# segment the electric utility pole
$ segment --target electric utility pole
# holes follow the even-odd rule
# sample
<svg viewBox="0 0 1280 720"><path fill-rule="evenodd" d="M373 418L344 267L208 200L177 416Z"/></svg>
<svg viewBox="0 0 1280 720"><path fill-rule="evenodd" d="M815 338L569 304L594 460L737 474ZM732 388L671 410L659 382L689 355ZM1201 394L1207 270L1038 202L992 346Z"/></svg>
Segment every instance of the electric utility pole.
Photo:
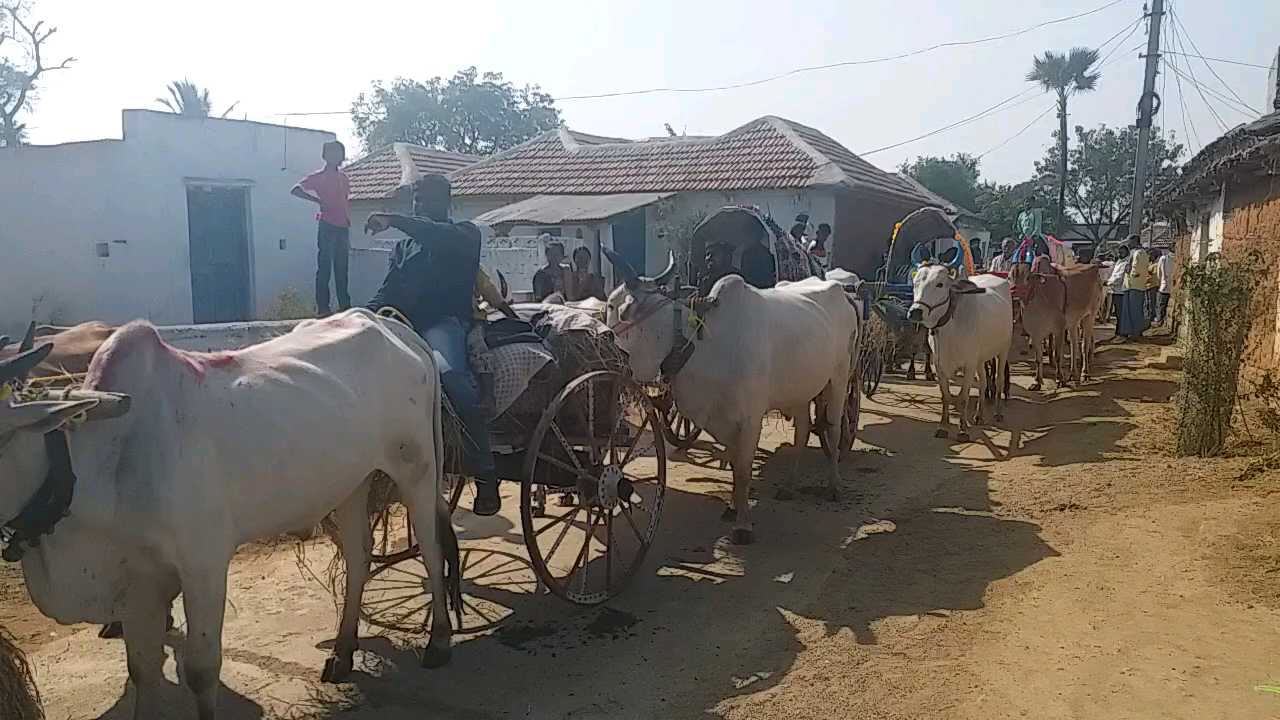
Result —
<svg viewBox="0 0 1280 720"><path fill-rule="evenodd" d="M1160 31L1164 10L1164 0L1152 0L1149 22L1145 72L1142 95L1139 102L1137 124L1139 131L1135 161L1135 174L1130 216L1130 234L1139 233L1142 225L1148 151L1153 116L1158 111L1161 100L1154 90L1160 55Z"/></svg>

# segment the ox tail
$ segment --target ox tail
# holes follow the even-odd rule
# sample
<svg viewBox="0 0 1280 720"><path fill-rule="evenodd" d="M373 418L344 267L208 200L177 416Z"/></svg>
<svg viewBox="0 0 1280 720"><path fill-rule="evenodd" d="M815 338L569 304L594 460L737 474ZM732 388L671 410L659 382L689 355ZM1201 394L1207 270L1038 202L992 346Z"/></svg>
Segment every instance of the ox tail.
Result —
<svg viewBox="0 0 1280 720"><path fill-rule="evenodd" d="M461 587L461 579L462 571L458 539L451 522L451 508L442 493L445 482L445 462L443 432L443 389L437 369L435 388L436 400L433 404L433 443L435 451L435 495L437 502L437 535L442 548L445 565L445 575L446 597L440 600L441 611L447 613L451 604L457 620L457 628L461 629L463 621L463 607Z"/></svg>
<svg viewBox="0 0 1280 720"><path fill-rule="evenodd" d="M461 565L459 543L451 521L451 516L448 503L441 497L437 504L439 539L442 547L446 570L445 581L447 596L441 604L441 611L446 612L452 607L459 631L463 626L463 601L461 587L462 569Z"/></svg>

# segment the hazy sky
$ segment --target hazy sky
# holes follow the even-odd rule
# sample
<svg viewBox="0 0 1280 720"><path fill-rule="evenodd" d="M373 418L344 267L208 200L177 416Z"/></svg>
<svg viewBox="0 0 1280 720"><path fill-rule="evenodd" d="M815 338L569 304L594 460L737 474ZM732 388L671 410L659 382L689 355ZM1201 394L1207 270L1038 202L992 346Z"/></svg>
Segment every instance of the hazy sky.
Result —
<svg viewBox="0 0 1280 720"><path fill-rule="evenodd" d="M800 67L896 54L943 42L981 38L1101 7L1107 0L868 0L583 2L472 0L465 2L367 0L353 5L279 0L188 2L169 0L34 0L35 10L60 28L47 53L79 57L74 69L48 76L29 124L34 142L46 143L119 136L121 108L154 108L167 82L186 77L211 90L216 112L239 100L234 116L279 123L285 113L343 111L375 79L445 75L468 65L501 72L517 83L535 83L556 97L664 86L697 87L755 80ZM997 42L943 49L902 60L804 73L743 90L560 102L568 126L585 132L627 137L662 135L664 122L693 135L722 133L761 115L777 114L817 127L859 153L916 136L982 111L1028 87L1023 78L1035 53L1078 45L1098 45L1139 18L1143 0L1124 0L1101 12ZM1268 65L1280 42L1280 3L1276 0L1174 0L1174 11L1203 55ZM1052 104L1039 92L1026 94L998 113L921 141L866 157L887 170L918 154L982 153L1006 140ZM1138 26L1106 65L1098 91L1073 99L1072 124L1131 124L1143 72L1135 48L1145 40L1145 26ZM983 176L1003 181L1025 180L1049 139L1056 117L1049 111L1024 133L982 159ZM1249 106L1263 110L1267 70L1215 63L1215 69ZM1197 92L1185 80L1187 124L1206 142L1222 132ZM355 144L347 115L292 118L291 124L328 129ZM1184 135L1176 75L1167 72L1166 126ZM1228 126L1250 119L1207 95ZM1204 85L1218 84L1198 59L1189 68Z"/></svg>

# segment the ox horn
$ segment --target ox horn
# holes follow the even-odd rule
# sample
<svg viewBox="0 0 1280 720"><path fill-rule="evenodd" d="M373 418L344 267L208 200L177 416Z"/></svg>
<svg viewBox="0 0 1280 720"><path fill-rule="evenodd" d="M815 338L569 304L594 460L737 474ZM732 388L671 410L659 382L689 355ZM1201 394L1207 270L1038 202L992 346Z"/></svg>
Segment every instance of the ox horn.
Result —
<svg viewBox="0 0 1280 720"><path fill-rule="evenodd" d="M504 300L510 302L510 290L508 282L502 272L498 269L497 273L499 282L499 288L500 294Z"/></svg>
<svg viewBox="0 0 1280 720"><path fill-rule="evenodd" d="M641 276L638 278L641 282L658 286L664 285L672 278L676 270L676 265L673 252L669 250L667 267L658 275L652 278Z"/></svg>
<svg viewBox="0 0 1280 720"><path fill-rule="evenodd" d="M36 325L36 321L31 321L20 345L18 349L20 353L29 351L33 349L35 336Z"/></svg>
<svg viewBox="0 0 1280 720"><path fill-rule="evenodd" d="M45 343L38 348L25 351L12 358L0 362L0 383L24 379L29 372L47 357L54 347L51 343Z"/></svg>
<svg viewBox="0 0 1280 720"><path fill-rule="evenodd" d="M642 281L633 266L622 257L608 248L602 248L602 251L612 264L622 276L623 282L628 288L634 288Z"/></svg>

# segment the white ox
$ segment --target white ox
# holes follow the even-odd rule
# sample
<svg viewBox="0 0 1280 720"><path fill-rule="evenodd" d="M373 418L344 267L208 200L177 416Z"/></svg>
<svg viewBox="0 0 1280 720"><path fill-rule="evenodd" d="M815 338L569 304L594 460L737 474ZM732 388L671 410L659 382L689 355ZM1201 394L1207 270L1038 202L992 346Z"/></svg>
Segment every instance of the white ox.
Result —
<svg viewBox="0 0 1280 720"><path fill-rule="evenodd" d="M78 477L69 515L35 546L26 547L22 565L30 595L43 613L62 623L123 621L130 677L136 689L135 719L159 717L165 623L170 603L181 591L188 620L182 678L195 696L199 720L213 720L221 666L221 640L229 562L241 543L313 526L332 511L346 568L345 604L334 655L326 663L324 679L337 680L350 671L371 544L367 499L371 472L379 469L391 477L412 513L436 598L447 598L457 582L456 541L440 491L442 468L439 375L428 347L409 327L354 309L324 320L305 321L284 336L234 352L190 353L165 345L152 325L137 321L118 330L93 357L80 399L0 405L0 520L18 517L59 463L41 435L62 428L68 441L71 465ZM422 664L436 667L449 659L451 627L446 611L436 613ZM0 366L0 381L24 373L50 351L47 345ZM70 430L65 423L87 409L89 421Z"/></svg>
<svg viewBox="0 0 1280 720"><path fill-rule="evenodd" d="M911 320L922 323L929 331L929 343L933 353L937 379L942 397L941 422L936 437L947 438L949 430L950 381L956 374L960 374L960 395L957 399L959 426L958 441L968 442L970 389L974 384L979 390L978 421L984 417L985 396L983 392L985 362L995 359L994 378L1002 378L1012 337L1012 304L1008 282L994 275L978 275L968 279L954 279L943 265L922 265L913 279L913 302L908 316ZM1003 393L995 393L995 421L1002 420L1004 402Z"/></svg>
<svg viewBox="0 0 1280 720"><path fill-rule="evenodd" d="M607 321L628 353L633 374L642 382L656 380L667 356L682 358L683 365L666 364L677 408L726 447L734 482L733 506L725 513L734 515L733 541L742 545L753 540L748 499L753 461L765 413L778 409L795 419L795 445L808 445L811 401L821 396L825 410L823 422L832 464L829 489L832 496L837 495L839 439L852 365L858 354L861 315L853 299L847 296L839 283L812 278L766 290L753 288L737 275L725 276L714 285L708 298L696 302L696 329L686 341L676 335L670 294L661 287L674 267L654 279L641 277L618 256L608 255L625 280L608 298Z"/></svg>

